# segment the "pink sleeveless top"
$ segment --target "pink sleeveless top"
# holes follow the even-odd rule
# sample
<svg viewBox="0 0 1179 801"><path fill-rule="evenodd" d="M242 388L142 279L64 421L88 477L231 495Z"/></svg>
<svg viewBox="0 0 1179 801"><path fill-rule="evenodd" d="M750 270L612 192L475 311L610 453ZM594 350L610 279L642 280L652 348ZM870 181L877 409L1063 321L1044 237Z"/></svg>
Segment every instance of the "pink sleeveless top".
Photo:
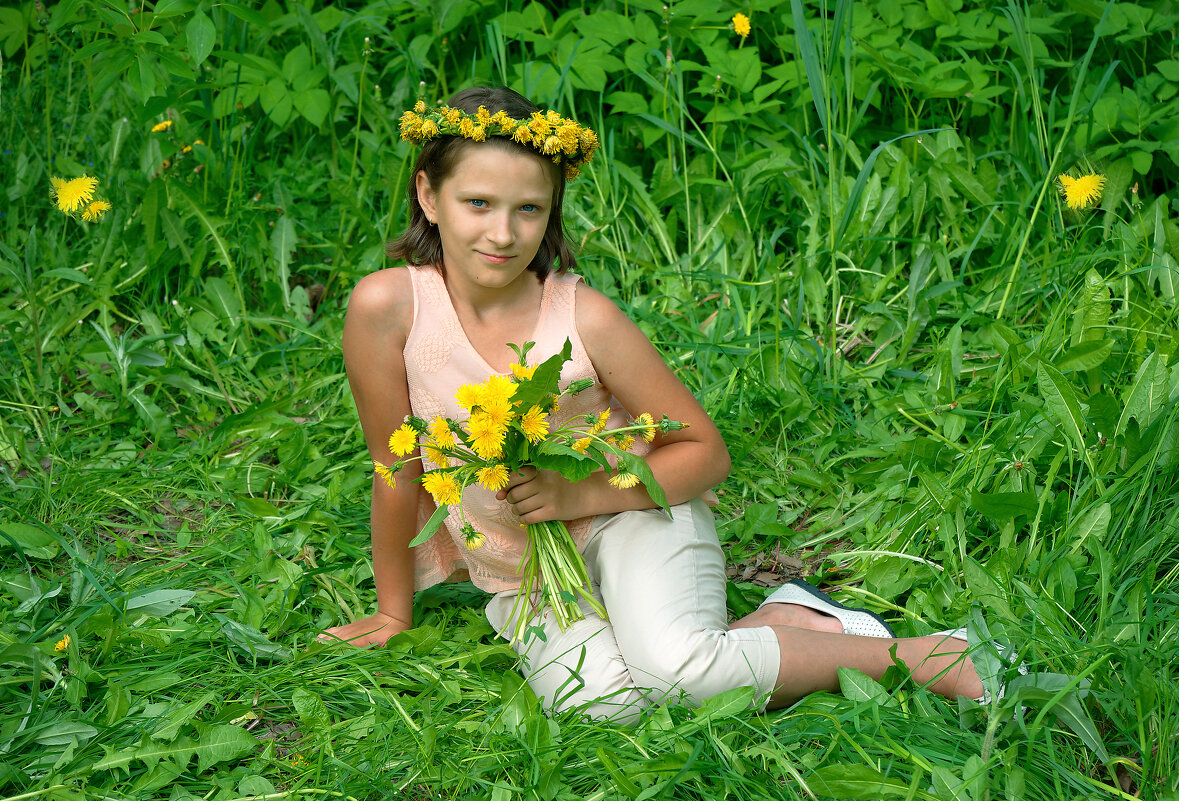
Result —
<svg viewBox="0 0 1179 801"><path fill-rule="evenodd" d="M468 414L453 399L461 384L484 381L496 372L471 345L453 307L441 271L432 266L409 266L414 295L414 320L403 351L412 414L428 420L439 414L455 420L467 420ZM473 484L465 488L462 506L467 520L487 537L484 546L473 551L466 548L457 506L451 506L449 516L431 539L414 549L416 591L444 581L470 579L477 587L492 593L518 588L520 580L516 574L526 543L526 532L507 502L496 500L494 492ZM562 349L567 338L572 342L572 359L564 365L559 384L563 387L578 379L592 379L594 385L575 396L562 398L559 412L552 415L552 428L574 417L611 409L609 428L625 426L629 416L602 385L578 335L575 320L575 296L579 275L551 273L545 280L536 328L529 341L536 343L528 355L528 364L539 364ZM588 535L592 517L566 521L576 545L581 549ZM435 501L421 488L417 527L422 528L436 509ZM633 451L642 456L650 451L650 445L639 438Z"/></svg>

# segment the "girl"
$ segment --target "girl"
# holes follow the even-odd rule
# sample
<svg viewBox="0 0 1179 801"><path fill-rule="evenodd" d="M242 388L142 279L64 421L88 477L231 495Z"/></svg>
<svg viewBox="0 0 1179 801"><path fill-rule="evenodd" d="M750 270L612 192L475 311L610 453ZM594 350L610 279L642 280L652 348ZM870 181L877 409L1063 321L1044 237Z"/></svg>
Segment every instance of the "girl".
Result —
<svg viewBox="0 0 1179 801"><path fill-rule="evenodd" d="M726 618L724 561L705 496L729 474L729 456L715 425L638 328L608 299L566 271L576 265L561 222L565 187L598 146L594 133L505 89L475 88L458 93L440 110L419 104L402 118L403 137L424 145L409 183L410 225L388 248L390 256L408 264L365 276L350 299L344 332L345 363L371 458L386 465L395 461L386 440L407 415L466 417L452 399L458 386L509 371L516 358L508 343L536 342L528 363L538 364L572 340L573 358L562 371L562 384L589 377L593 388L562 402L559 419L611 410L610 428L641 412L687 422L688 428L659 435L644 455L674 510L671 519L652 502L642 485L617 490L601 472L574 484L555 472L527 470L497 493L468 486L462 508L487 540L470 551L455 522L412 551L407 547L434 509L434 502L414 480L421 467L406 467L393 488L374 477L370 527L378 609L369 617L329 629L322 635L362 646L379 645L411 626L413 593L444 580L466 579L494 594L486 613L497 632L508 632L525 534L521 523L568 520L609 623L591 613L562 633L546 611L535 623L544 633L516 646L525 675L548 710L578 706L592 716L632 722L644 706L676 699L695 703L729 688L753 685L770 708L784 706L813 691L838 689L837 667L855 667L878 679L892 662L890 648L909 665L915 679L948 696L980 696L983 690L960 633L896 640L881 619L866 611L845 609L799 581L776 590L758 610L730 627Z"/></svg>

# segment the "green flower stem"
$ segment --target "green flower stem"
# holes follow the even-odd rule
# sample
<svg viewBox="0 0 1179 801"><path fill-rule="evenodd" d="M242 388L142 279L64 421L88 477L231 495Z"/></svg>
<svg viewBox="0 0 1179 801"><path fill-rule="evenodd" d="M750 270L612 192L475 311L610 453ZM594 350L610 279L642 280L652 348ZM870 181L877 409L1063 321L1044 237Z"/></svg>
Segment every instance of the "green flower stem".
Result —
<svg viewBox="0 0 1179 801"><path fill-rule="evenodd" d="M549 606L560 629L565 631L571 623L584 618L577 598L584 598L595 612L604 620L609 619L605 609L593 594L584 560L578 551L565 524L559 520L527 525L528 541L519 571L521 576L520 590L512 609L512 618L515 622L511 643L515 643L523 640L533 614L541 614L545 605Z"/></svg>

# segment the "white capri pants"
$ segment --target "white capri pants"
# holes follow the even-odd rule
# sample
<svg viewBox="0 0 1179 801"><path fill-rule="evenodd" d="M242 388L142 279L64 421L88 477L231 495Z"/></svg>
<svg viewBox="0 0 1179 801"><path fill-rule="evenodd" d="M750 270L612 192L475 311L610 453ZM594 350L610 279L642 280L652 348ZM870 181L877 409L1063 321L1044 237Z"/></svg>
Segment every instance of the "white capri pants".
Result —
<svg viewBox="0 0 1179 801"><path fill-rule="evenodd" d="M710 509L699 499L672 507L671 520L660 508L597 516L583 551L594 592L611 617L606 623L583 600L580 605L586 617L561 632L548 608L534 624L544 628L544 640L534 634L514 647L521 658L521 670L547 711L580 708L590 717L633 724L643 707L675 700L693 705L730 688L752 685L764 702L775 687L780 661L778 640L770 627L729 630L727 623L724 562ZM501 636L512 629L510 615L518 591L496 593L486 608L487 619Z"/></svg>

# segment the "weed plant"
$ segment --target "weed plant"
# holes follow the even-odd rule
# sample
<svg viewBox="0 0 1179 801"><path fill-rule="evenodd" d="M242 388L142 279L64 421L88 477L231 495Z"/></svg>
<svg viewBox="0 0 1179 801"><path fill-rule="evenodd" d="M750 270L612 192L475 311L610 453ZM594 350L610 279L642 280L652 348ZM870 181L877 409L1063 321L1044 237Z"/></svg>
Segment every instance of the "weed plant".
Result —
<svg viewBox="0 0 1179 801"><path fill-rule="evenodd" d="M1171 3L973 4L908 0L767 1L731 8L698 0L577 3L558 13L521 1L375 2L33 1L0 8L0 487L0 792L14 799L459 798L524 799L773 798L1042 799L1179 797L1179 623L1179 393L1175 198L1179 143L1178 14ZM604 152L568 193L583 273L638 321L723 428L736 469L721 489L720 530L737 574L728 594L736 615L760 598L750 573L806 573L912 636L966 623L1011 643L1034 673L1053 674L987 706L953 705L913 685L901 665L878 683L845 671L842 695L817 694L780 713L754 714L748 690L653 711L632 728L544 714L481 614L485 595L463 584L418 593L414 628L375 652L316 644L316 632L373 607L367 521L370 475L339 352L348 288L383 263L382 244L401 228L411 150L394 136L401 110L485 82L504 83L599 130ZM98 223L68 219L49 202L50 177L96 176L114 208ZM1057 197L1056 176L1094 170L1107 178L1099 207L1074 212ZM731 29L735 11L750 15L748 38Z"/></svg>

